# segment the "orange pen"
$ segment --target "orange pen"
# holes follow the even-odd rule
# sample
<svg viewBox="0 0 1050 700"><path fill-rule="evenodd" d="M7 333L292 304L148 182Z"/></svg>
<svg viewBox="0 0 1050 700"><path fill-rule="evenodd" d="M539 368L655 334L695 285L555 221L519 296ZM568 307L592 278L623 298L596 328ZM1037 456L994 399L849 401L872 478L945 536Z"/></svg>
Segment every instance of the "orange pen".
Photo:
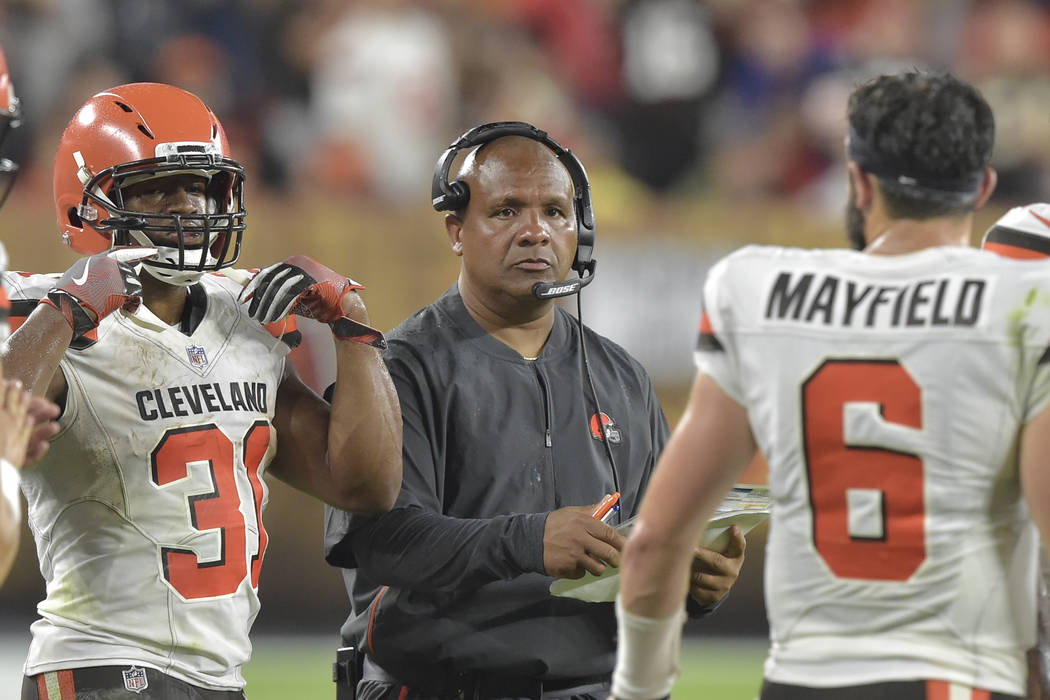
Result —
<svg viewBox="0 0 1050 700"><path fill-rule="evenodd" d="M619 492L605 496L593 513L592 517L605 523L611 516L614 510L618 510L618 503L620 496Z"/></svg>

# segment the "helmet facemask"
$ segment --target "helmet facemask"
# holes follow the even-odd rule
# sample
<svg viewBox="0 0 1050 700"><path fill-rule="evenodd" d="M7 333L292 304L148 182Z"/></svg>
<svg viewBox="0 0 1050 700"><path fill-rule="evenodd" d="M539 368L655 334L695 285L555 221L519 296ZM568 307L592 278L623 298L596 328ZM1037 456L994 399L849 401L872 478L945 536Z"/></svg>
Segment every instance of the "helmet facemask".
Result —
<svg viewBox="0 0 1050 700"><path fill-rule="evenodd" d="M143 262L144 269L157 279L173 285L186 286L196 283L203 274L232 266L239 257L246 216L243 192L244 170L237 162L213 153L180 153L122 164L102 171L88 180L84 187L84 198L77 211L78 217L101 233L110 235L114 246L143 245L158 248L158 255ZM129 185L151 179L189 173L207 178L205 213L198 214L179 214L128 210L125 205L123 189ZM188 233L201 234L201 243L187 243ZM173 240L174 245L155 242L151 235L158 238L162 236Z"/></svg>

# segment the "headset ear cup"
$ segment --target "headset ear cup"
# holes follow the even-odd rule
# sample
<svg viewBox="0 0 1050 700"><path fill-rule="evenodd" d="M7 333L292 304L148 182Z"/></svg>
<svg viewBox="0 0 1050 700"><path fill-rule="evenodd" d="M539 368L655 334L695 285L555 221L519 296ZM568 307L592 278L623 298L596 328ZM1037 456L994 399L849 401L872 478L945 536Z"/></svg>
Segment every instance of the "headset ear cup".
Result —
<svg viewBox="0 0 1050 700"><path fill-rule="evenodd" d="M443 209L448 210L455 211L466 207L469 201L470 194L469 187L466 182L456 180L448 183L448 192L443 203Z"/></svg>
<svg viewBox="0 0 1050 700"><path fill-rule="evenodd" d="M572 268L582 277L584 273L590 270L593 257L593 250L595 239L595 234L594 230L583 225L583 223L578 217L577 222L577 245L576 254L573 263Z"/></svg>

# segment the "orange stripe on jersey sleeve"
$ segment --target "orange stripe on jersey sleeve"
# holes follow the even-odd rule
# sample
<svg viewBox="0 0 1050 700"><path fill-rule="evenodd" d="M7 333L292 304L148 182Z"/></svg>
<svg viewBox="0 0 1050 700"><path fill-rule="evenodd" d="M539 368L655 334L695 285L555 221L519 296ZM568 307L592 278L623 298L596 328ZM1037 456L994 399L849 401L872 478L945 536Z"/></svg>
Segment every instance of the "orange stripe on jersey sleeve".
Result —
<svg viewBox="0 0 1050 700"><path fill-rule="evenodd" d="M11 302L9 319L10 329L12 333L18 329L26 320L35 308L39 300L35 299L27 299L25 300L16 300Z"/></svg>
<svg viewBox="0 0 1050 700"><path fill-rule="evenodd" d="M715 334L707 312L703 312L700 319L699 334L697 345L697 351L713 351L717 352L724 351L724 347Z"/></svg>

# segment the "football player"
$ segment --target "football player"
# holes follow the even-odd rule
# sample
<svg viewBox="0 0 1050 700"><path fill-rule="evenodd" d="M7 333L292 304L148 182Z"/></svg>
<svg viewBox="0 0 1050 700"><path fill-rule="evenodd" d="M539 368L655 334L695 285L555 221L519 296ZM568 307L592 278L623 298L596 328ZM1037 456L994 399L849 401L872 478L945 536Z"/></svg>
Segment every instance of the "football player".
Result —
<svg viewBox="0 0 1050 700"><path fill-rule="evenodd" d="M971 247L973 215L993 191L997 177L989 165L994 137L993 112L974 87L947 75L910 72L877 77L852 93L848 109L849 236L858 251L749 246L720 261L707 276L696 357L699 370L688 408L657 466L624 554L619 606L620 644L612 694L624 700L665 696L674 677L680 628L677 592L686 585L689 549L724 493L758 448L768 457L773 505L765 571L771 642L761 700L906 700L1023 698L1026 691L1026 653L1036 639L1037 538L1028 510L1048 533L1050 490L1043 467L1050 444L1050 264L1012 261Z"/></svg>
<svg viewBox="0 0 1050 700"><path fill-rule="evenodd" d="M41 397L30 397L15 380L8 379L0 383L0 485L0 563L0 584L5 580L14 561L21 535L21 497L19 491L20 471L25 465L39 458L48 448L48 440L57 433L58 427L54 420L58 415L58 407ZM0 153L8 133L20 124L21 110L10 77L4 53L0 48ZM18 168L18 164L7 158L0 157L0 207L2 207L14 183ZM8 321L11 304L6 290L0 285L0 341L7 338L10 332ZM7 255L4 246L0 242L0 271L7 270Z"/></svg>
<svg viewBox="0 0 1050 700"><path fill-rule="evenodd" d="M138 697L243 698L241 667L250 657L249 629L259 609L258 582L268 537L261 517L267 502L266 472L339 508L368 513L390 509L401 481L401 423L396 396L378 351L383 336L370 327L357 283L302 255L290 258L252 275L235 269L245 225L244 170L231 156L223 127L197 96L169 85L144 83L117 86L93 96L76 112L62 136L54 168L54 197L62 240L83 257L61 275L7 276L19 305L33 308L4 351L4 365L28 387L62 405L61 432L38 467L22 479L47 594L33 627L22 698L80 697L69 693L132 691ZM287 314L307 315L332 326L336 349L337 380L331 406L304 385L286 357L295 337Z"/></svg>

